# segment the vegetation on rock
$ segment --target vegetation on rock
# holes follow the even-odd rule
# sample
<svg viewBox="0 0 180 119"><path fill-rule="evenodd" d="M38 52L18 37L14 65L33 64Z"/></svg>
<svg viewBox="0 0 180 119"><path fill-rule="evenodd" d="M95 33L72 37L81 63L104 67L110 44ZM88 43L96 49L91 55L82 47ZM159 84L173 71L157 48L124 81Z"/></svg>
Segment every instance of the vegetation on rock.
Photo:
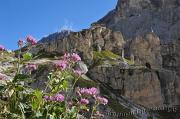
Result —
<svg viewBox="0 0 180 119"><path fill-rule="evenodd" d="M90 119L94 118L98 116L104 116L97 111L98 105L106 105L109 101L105 98L100 96L99 90L95 87L83 87L85 88L76 87L77 82L84 79L83 75L88 71L86 65L81 63L81 58L78 54L74 53L67 53L59 60L54 63L54 67L50 73L49 72L48 80L46 83L46 89L42 90L32 88L29 84L31 84L34 80L32 75L38 68L42 68L42 66L38 66L34 63L30 62L33 58L32 54L28 52L37 42L32 36L28 36L25 42L21 40L18 41L19 50L16 58L15 56L11 65L13 75L9 76L5 75L12 71L10 71L7 67L8 71L4 71L6 74L0 73L0 118L15 119L77 119L81 115ZM1 56L1 62L11 62L11 60L7 60L5 61L4 57L10 57L11 53L6 52L4 47L0 50ZM24 46L28 47L28 51L23 53L23 55L21 50ZM78 65L81 64L81 66Z"/></svg>

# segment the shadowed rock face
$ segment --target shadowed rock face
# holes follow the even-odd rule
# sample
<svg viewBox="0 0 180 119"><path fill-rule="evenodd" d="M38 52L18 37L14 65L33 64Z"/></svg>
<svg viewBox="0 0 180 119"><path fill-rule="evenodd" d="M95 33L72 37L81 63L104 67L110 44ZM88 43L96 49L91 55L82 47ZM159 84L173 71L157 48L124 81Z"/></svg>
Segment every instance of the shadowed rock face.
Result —
<svg viewBox="0 0 180 119"><path fill-rule="evenodd" d="M157 70L137 69L121 69L123 68L116 66L112 66L114 67L94 67L96 68L90 70L88 74L90 78L94 79L106 84L112 88L112 91L116 91L116 94L123 96L127 99L137 104L139 104L149 108L150 107L161 107L165 105L171 106L175 106L179 105L180 98L180 94L179 92L180 88L180 84L179 82L180 78L174 72L166 70Z"/></svg>
<svg viewBox="0 0 180 119"><path fill-rule="evenodd" d="M180 2L179 0L119 0L117 5L115 9L110 12L104 17L96 23L99 23L104 24L108 27L112 29L117 31L121 31L125 39L131 39L136 37L137 36L146 34L152 31L153 32L162 40L172 40L180 38L180 34L177 32L180 31Z"/></svg>
<svg viewBox="0 0 180 119"><path fill-rule="evenodd" d="M89 74L89 75L92 79L99 80L104 83L112 87L112 89L116 91L116 93L123 96L137 104L139 104L148 107L162 106L163 104L163 98L161 93L161 89L160 82L155 72L148 71L144 69L121 69L121 67L96 67L96 68L90 71Z"/></svg>

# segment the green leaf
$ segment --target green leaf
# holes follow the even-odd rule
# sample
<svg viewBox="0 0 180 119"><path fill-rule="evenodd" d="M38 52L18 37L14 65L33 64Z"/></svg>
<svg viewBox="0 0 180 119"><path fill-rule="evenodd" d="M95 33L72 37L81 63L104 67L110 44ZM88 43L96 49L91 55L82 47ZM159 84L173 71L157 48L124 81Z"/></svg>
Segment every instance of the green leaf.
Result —
<svg viewBox="0 0 180 119"><path fill-rule="evenodd" d="M18 91L23 91L24 89L24 87L19 85L17 85L16 87L15 85L15 90Z"/></svg>
<svg viewBox="0 0 180 119"><path fill-rule="evenodd" d="M49 119L55 119L55 117L54 116L49 114Z"/></svg>
<svg viewBox="0 0 180 119"><path fill-rule="evenodd" d="M87 110L88 109L87 106L83 105L82 104L80 108L83 110Z"/></svg>
<svg viewBox="0 0 180 119"><path fill-rule="evenodd" d="M25 114L24 116L25 112L25 109L23 108L25 108L23 104L21 103L20 102L19 107L20 108L22 115L23 119L25 119Z"/></svg>
<svg viewBox="0 0 180 119"><path fill-rule="evenodd" d="M69 84L68 85L68 81L64 80L63 83L62 87L63 89L68 88Z"/></svg>
<svg viewBox="0 0 180 119"><path fill-rule="evenodd" d="M5 87L5 85L0 83L0 91L4 89Z"/></svg>
<svg viewBox="0 0 180 119"><path fill-rule="evenodd" d="M48 79L51 80L52 78L52 74L54 73L50 72L48 76Z"/></svg>
<svg viewBox="0 0 180 119"><path fill-rule="evenodd" d="M33 97L34 95L32 102L32 109L34 110L38 110L43 102L43 95L41 91L37 90L35 91Z"/></svg>
<svg viewBox="0 0 180 119"><path fill-rule="evenodd" d="M16 74L14 78L13 82L22 81L26 81L24 80L29 79L31 78L27 75L23 74Z"/></svg>
<svg viewBox="0 0 180 119"><path fill-rule="evenodd" d="M32 59L32 54L28 52L24 54L23 53L23 58L26 62L27 61Z"/></svg>
<svg viewBox="0 0 180 119"><path fill-rule="evenodd" d="M40 117L44 115L39 111L37 111L35 115L38 119Z"/></svg>
<svg viewBox="0 0 180 119"><path fill-rule="evenodd" d="M78 110L77 111L77 107L73 106L70 111L68 115L68 117L69 115L71 119L76 119L76 115Z"/></svg>

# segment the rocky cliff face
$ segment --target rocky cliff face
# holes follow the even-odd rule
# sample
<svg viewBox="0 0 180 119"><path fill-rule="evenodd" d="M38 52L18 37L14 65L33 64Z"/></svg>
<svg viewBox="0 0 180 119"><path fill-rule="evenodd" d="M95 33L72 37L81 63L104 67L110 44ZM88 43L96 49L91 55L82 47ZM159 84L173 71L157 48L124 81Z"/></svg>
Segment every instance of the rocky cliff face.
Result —
<svg viewBox="0 0 180 119"><path fill-rule="evenodd" d="M163 68L170 70L172 70L176 72L179 77L180 75L180 51L179 53L180 47L180 39L167 43L161 44L161 53L163 60Z"/></svg>
<svg viewBox="0 0 180 119"><path fill-rule="evenodd" d="M110 12L104 17L96 23L104 24L108 27L112 29L117 31L121 31L125 39L131 39L136 37L137 36L146 34L150 32L154 32L161 40L172 40L180 38L180 34L177 32L180 31L180 1L178 0L118 0L118 3L115 9Z"/></svg>
<svg viewBox="0 0 180 119"><path fill-rule="evenodd" d="M106 84L112 88L112 90L116 91L116 95L123 96L135 103L138 104L142 105L148 108L151 107L161 107L165 105L174 106L175 106L179 105L179 100L180 102L179 96L179 92L180 88L179 87L180 83L179 82L180 78L178 77L174 74L176 72L172 72L167 70L150 70L142 68L140 69L121 69L123 68L116 66L112 66L114 67L95 67L94 69L90 70L88 74L90 78L94 79Z"/></svg>
<svg viewBox="0 0 180 119"><path fill-rule="evenodd" d="M124 57L129 58L133 55L135 64L129 68L125 69L118 65L114 66L96 66L89 70L88 75L91 79L95 81L100 83L100 88L103 85L107 85L108 89L105 87L102 92L108 90L113 93L113 98L120 100L123 95L123 100L127 100L118 102L122 107L122 105L131 110L133 109L136 110L140 108L133 104L137 104L147 108L154 107L164 107L162 106L178 107L180 104L180 89L179 66L179 56L180 56L178 51L179 47L179 40L174 41L170 43L161 43L159 38L153 33L151 33L141 36L136 37L132 40L124 41L122 36L120 32L116 32L109 29L105 27L99 26L94 26L90 29L84 30L80 32L72 32L67 36L62 38L56 37L58 39L47 40L49 42L39 43L35 49L33 49L34 53L40 53L44 52L50 54L54 53L56 54L62 54L65 52L70 52L75 50L81 54L84 61L89 62L89 66L91 66L93 59L93 51L109 50L117 54L122 54L122 51L124 51ZM42 87L43 89L43 83L45 78L44 75L40 75L37 81L33 86ZM146 113L146 118L142 115L140 115L142 119L149 118ZM47 72L43 73L40 74L49 74ZM113 111L117 112L112 106ZM148 64L150 66L143 67ZM114 103L113 101L111 107Z"/></svg>
<svg viewBox="0 0 180 119"><path fill-rule="evenodd" d="M93 28L83 30L79 32L72 32L67 36L63 37L59 37L57 36L56 38L48 40L50 38L48 37L45 39L49 42L42 43L40 42L37 47L32 50L32 52L36 54L41 53L46 53L53 54L51 53L59 54L63 54L66 52L74 52L72 51L78 52L86 63L91 63L91 62L93 58L93 51L96 50L100 50L98 51L105 50L109 50L118 54L121 54L121 50L123 49L124 42L125 44L122 34L119 32L115 32L105 27L99 26L97 26L91 27Z"/></svg>
<svg viewBox="0 0 180 119"><path fill-rule="evenodd" d="M122 34L126 42L127 55L133 54L136 64L141 64L141 65L146 63L150 64L151 68L159 70L160 74L158 74L161 85L161 94L166 93L164 97L172 97L169 95L174 95L170 88L176 92L177 101L179 102L180 98L179 97L179 88L175 88L179 86L179 76L180 72L179 67L179 58L180 60L179 50L180 46L179 43L180 33L179 35L180 27L180 0L118 0L116 8L110 12L103 18L94 24L103 24L109 28L118 31L122 32ZM146 35L150 33L156 34L156 38L154 35ZM171 87L167 81L172 81Z"/></svg>
<svg viewBox="0 0 180 119"><path fill-rule="evenodd" d="M121 67L115 66L113 67L97 67L89 72L89 76L93 79L98 80L108 85L119 95L121 95L134 102L137 104L139 104L147 107L162 106L163 102L163 98L162 98L160 82L156 74L156 72L152 72L145 69L121 69Z"/></svg>
<svg viewBox="0 0 180 119"><path fill-rule="evenodd" d="M160 51L161 51L160 40L154 33L150 33L143 36L139 36L132 40L126 42L125 49L125 55L128 56L128 54L131 58L130 54L134 56L134 60L136 65L145 65L149 64L151 68L161 68L162 66L162 57Z"/></svg>
<svg viewBox="0 0 180 119"><path fill-rule="evenodd" d="M113 99L121 100L118 104L122 105L130 110L139 107L133 105L136 104L146 107L159 107L164 106L176 107L180 106L180 38L179 30L180 32L180 0L119 0L116 8L103 18L93 25L90 29L86 29L79 32L57 33L51 35L45 38L41 41L38 44L32 51L34 54L53 55L61 55L67 52L78 52L82 58L91 68L88 73L88 75L91 79L100 83L100 87L105 91L109 90L113 95ZM94 62L94 56L93 51L100 51L108 50L127 59L133 60L134 64L125 68L124 68L119 65L111 66L107 65L106 67L102 66L91 66ZM142 119L149 118L145 117L141 115ZM130 65L125 61L124 61L125 65Z"/></svg>

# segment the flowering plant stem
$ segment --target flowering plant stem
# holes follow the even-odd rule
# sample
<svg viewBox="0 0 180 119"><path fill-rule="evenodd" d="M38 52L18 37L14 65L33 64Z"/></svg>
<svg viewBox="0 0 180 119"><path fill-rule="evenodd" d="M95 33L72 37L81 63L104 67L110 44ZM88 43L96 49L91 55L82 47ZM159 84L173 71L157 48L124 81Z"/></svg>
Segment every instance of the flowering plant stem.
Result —
<svg viewBox="0 0 180 119"><path fill-rule="evenodd" d="M97 107L97 103L96 105L97 102L95 100L95 104L92 108L92 110L91 114L90 119L93 119L94 112Z"/></svg>
<svg viewBox="0 0 180 119"><path fill-rule="evenodd" d="M21 58L21 52L22 54L21 49L21 45L18 53L18 57L17 68L17 74L21 73L20 72L20 68Z"/></svg>
<svg viewBox="0 0 180 119"><path fill-rule="evenodd" d="M80 75L77 79L76 78L72 87L73 90L75 86L80 77Z"/></svg>
<svg viewBox="0 0 180 119"><path fill-rule="evenodd" d="M67 93L67 99L69 96L70 95L74 92L73 91L75 86L80 77L80 76L76 79L75 80L69 93Z"/></svg>

